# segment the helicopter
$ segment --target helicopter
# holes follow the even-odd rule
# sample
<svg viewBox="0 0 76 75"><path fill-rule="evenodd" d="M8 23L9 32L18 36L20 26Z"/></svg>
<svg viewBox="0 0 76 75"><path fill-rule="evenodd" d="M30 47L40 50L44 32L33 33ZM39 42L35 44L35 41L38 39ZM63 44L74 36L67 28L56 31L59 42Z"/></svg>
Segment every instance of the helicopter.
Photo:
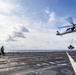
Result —
<svg viewBox="0 0 76 75"><path fill-rule="evenodd" d="M58 30L56 35L60 35L60 36L70 33L76 32L76 24L73 23L73 21L72 17L69 17L65 19L72 25L60 27L57 28L67 28L65 32L61 33L60 33Z"/></svg>

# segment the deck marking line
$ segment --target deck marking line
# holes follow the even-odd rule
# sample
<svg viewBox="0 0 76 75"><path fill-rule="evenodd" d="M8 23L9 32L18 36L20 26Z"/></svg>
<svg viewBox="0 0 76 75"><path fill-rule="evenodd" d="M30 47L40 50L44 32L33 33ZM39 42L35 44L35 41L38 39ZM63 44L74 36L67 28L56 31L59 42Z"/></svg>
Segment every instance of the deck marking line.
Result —
<svg viewBox="0 0 76 75"><path fill-rule="evenodd" d="M73 69L75 73L75 75L76 75L76 63L73 59L69 54L69 53L66 52L67 55L69 59Z"/></svg>

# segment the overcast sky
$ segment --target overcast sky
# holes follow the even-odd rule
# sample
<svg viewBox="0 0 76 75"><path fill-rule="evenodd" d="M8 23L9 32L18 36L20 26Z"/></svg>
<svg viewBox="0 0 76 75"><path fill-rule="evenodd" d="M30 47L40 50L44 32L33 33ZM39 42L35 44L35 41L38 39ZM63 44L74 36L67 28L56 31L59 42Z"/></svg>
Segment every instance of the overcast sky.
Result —
<svg viewBox="0 0 76 75"><path fill-rule="evenodd" d="M65 50L70 45L73 34L69 34L65 35L62 37L56 35L56 31L61 29L58 29L59 26L71 25L65 19L70 16L73 17L74 22L76 22L76 1L74 0L0 0L0 46L4 46L6 50ZM76 38L75 40L76 35L74 35L73 45L76 47ZM67 29L63 29L60 31L64 31Z"/></svg>

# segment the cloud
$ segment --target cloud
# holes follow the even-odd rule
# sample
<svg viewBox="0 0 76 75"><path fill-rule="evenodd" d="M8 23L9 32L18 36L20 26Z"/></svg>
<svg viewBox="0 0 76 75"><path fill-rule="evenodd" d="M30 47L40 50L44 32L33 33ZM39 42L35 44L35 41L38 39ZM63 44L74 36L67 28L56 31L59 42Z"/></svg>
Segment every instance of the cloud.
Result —
<svg viewBox="0 0 76 75"><path fill-rule="evenodd" d="M55 13L53 12L52 11L49 15L49 22L52 22L50 23L55 22Z"/></svg>
<svg viewBox="0 0 76 75"><path fill-rule="evenodd" d="M19 1L15 0L11 1L9 0L5 1L7 0L0 0L0 13L5 14L9 14L7 15L12 14L15 12L18 12L20 9L21 8L19 4L15 4Z"/></svg>
<svg viewBox="0 0 76 75"><path fill-rule="evenodd" d="M44 12L45 16L46 14L47 22L46 22L48 30L49 28L53 29L51 28L55 28L57 19L58 18L55 12L49 10L51 9L47 8L49 7L45 8Z"/></svg>
<svg viewBox="0 0 76 75"><path fill-rule="evenodd" d="M0 0L0 35L4 34L3 35L2 37L1 35L1 40L6 41L6 40L11 41L13 42L17 40L18 36L20 38L25 38L25 36L23 32L27 32L29 30L25 27L24 29L23 26L19 29L21 30L14 30L14 28L12 27L19 28L19 25L24 24L25 24L26 20L28 22L27 16L26 19L23 15L21 10L23 9L21 9L22 7L19 2L21 0L12 0L14 1L9 0L5 1L7 0ZM24 21L25 19L25 23Z"/></svg>
<svg viewBox="0 0 76 75"><path fill-rule="evenodd" d="M16 41L13 37L9 35L6 41L8 42L11 41Z"/></svg>
<svg viewBox="0 0 76 75"><path fill-rule="evenodd" d="M20 26L21 32L29 32L29 31L25 26L21 26L21 28Z"/></svg>
<svg viewBox="0 0 76 75"><path fill-rule="evenodd" d="M14 31L14 37L16 37L25 38L24 34L22 32L18 32Z"/></svg>
<svg viewBox="0 0 76 75"><path fill-rule="evenodd" d="M48 8L47 8L43 11L47 14L50 14L50 12Z"/></svg>
<svg viewBox="0 0 76 75"><path fill-rule="evenodd" d="M20 26L20 28L19 29L15 27L12 28L16 29L12 32L11 37L9 34L8 37L6 40L7 41L14 41L12 42L17 41L18 38L26 38L24 34L25 33L29 32L29 30L24 26Z"/></svg>

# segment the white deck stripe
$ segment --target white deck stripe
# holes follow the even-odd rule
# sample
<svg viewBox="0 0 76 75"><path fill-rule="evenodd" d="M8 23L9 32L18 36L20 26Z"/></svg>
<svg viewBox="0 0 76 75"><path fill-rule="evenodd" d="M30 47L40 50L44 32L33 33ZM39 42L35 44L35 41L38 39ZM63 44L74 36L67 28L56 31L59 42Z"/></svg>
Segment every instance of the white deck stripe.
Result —
<svg viewBox="0 0 76 75"><path fill-rule="evenodd" d="M69 59L72 66L75 73L75 75L76 75L76 63L73 59L69 54L69 53L66 52L67 55Z"/></svg>

